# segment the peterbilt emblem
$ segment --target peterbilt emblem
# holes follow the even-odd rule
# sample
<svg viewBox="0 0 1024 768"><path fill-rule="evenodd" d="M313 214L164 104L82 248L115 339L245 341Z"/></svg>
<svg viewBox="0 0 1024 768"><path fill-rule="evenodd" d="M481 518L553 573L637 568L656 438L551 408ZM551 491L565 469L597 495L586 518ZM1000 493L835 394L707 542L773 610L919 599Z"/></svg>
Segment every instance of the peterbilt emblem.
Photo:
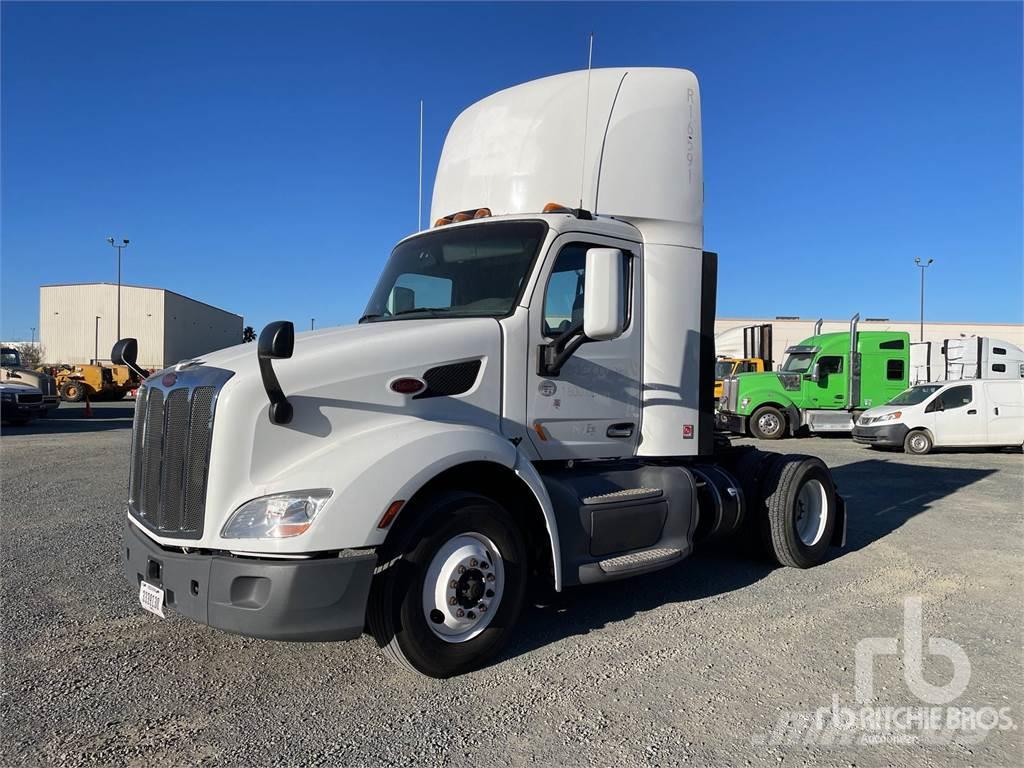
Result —
<svg viewBox="0 0 1024 768"><path fill-rule="evenodd" d="M168 373L163 376L161 382L164 387L169 387L173 386L176 382L177 378L176 374L172 372L173 373Z"/></svg>

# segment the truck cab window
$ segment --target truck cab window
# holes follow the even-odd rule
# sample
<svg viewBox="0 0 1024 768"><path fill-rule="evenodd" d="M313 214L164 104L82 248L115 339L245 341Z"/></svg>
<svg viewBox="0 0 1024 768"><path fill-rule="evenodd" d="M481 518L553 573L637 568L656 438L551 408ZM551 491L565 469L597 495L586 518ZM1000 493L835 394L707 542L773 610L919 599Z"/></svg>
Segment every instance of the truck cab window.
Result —
<svg viewBox="0 0 1024 768"><path fill-rule="evenodd" d="M792 373L805 373L810 371L815 356L814 353L791 353L786 359L781 371Z"/></svg>
<svg viewBox="0 0 1024 768"><path fill-rule="evenodd" d="M887 361L886 370L886 379L892 381L898 381L904 379L904 361L899 359L891 359Z"/></svg>
<svg viewBox="0 0 1024 768"><path fill-rule="evenodd" d="M546 224L536 221L513 221L440 227L402 242L393 251L360 321L371 322L430 317L499 317L509 315L516 306L547 231Z"/></svg>
<svg viewBox="0 0 1024 768"><path fill-rule="evenodd" d="M572 243L563 247L559 253L548 279L544 303L543 328L544 336L553 337L567 330L574 324L583 320L586 255L589 248L602 246L583 243ZM628 287L630 280L628 256L624 252L624 287L627 293L626 307L628 307Z"/></svg>
<svg viewBox="0 0 1024 768"><path fill-rule="evenodd" d="M819 375L826 376L830 374L836 374L842 372L842 366L843 358L839 356L824 356L819 359Z"/></svg>
<svg viewBox="0 0 1024 768"><path fill-rule="evenodd" d="M949 389L939 395L937 399L942 401L943 410L949 410L964 407L972 402L972 387L969 385L961 385Z"/></svg>

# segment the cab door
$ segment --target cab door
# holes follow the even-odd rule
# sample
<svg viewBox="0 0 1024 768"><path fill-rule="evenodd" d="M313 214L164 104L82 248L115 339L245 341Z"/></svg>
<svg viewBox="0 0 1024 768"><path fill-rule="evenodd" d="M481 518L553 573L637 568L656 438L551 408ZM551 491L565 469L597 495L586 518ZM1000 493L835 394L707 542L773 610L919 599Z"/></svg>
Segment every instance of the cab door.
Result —
<svg viewBox="0 0 1024 768"><path fill-rule="evenodd" d="M526 379L528 437L542 460L632 456L640 433L640 392L642 337L641 244L584 233L566 233L553 242L532 296L529 311L529 363ZM615 248L623 251L627 324L622 336L609 341L593 341L580 346L556 376L541 376L538 372L539 350L577 321L582 321L587 250L594 247Z"/></svg>
<svg viewBox="0 0 1024 768"><path fill-rule="evenodd" d="M929 403L927 410L934 417L933 432L936 446L962 446L983 445L987 440L987 419L984 404L984 396L980 386L972 384L961 384L945 389Z"/></svg>
<svg viewBox="0 0 1024 768"><path fill-rule="evenodd" d="M825 409L839 409L845 407L847 398L847 379L844 369L844 357L837 355L826 355L818 358L816 362L818 370L818 380L807 382L805 388L813 407Z"/></svg>

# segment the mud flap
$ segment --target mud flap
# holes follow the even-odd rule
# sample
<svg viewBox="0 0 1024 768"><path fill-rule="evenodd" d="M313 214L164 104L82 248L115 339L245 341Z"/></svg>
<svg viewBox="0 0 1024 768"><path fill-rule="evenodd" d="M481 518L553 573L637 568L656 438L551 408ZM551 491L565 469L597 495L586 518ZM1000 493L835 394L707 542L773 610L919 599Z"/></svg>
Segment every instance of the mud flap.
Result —
<svg viewBox="0 0 1024 768"><path fill-rule="evenodd" d="M832 532L831 545L839 547L845 547L847 535L847 516L846 503L843 497L837 492L835 496L837 508L837 520Z"/></svg>

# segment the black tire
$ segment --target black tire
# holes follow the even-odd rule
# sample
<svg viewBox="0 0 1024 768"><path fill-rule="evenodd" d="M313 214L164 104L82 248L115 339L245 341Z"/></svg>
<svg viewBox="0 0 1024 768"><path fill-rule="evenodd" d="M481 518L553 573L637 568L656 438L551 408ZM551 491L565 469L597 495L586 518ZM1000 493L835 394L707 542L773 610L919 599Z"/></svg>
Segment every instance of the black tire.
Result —
<svg viewBox="0 0 1024 768"><path fill-rule="evenodd" d="M772 406L762 406L753 413L748 423L750 431L755 438L768 440L779 439L786 435L786 419L782 411Z"/></svg>
<svg viewBox="0 0 1024 768"><path fill-rule="evenodd" d="M389 658L408 669L436 678L447 678L479 668L499 652L512 632L523 606L528 574L526 548L522 532L506 509L492 499L474 493L447 492L403 511L402 526L384 546L379 554L379 568L371 586L367 612L367 621L370 632ZM457 643L449 642L439 637L430 626L423 607L424 584L432 559L444 545L457 535L473 532L489 539L500 554L504 569L504 583L500 600L487 626L476 637Z"/></svg>
<svg viewBox="0 0 1024 768"><path fill-rule="evenodd" d="M906 436L904 442L904 451L909 454L920 455L925 455L931 452L934 443L926 430L918 429L910 431Z"/></svg>
<svg viewBox="0 0 1024 768"><path fill-rule="evenodd" d="M67 381L61 388L61 397L64 401L71 402L80 402L85 396L85 388L83 384L77 381Z"/></svg>
<svg viewBox="0 0 1024 768"><path fill-rule="evenodd" d="M831 542L838 514L838 501L830 471L819 458L802 455L785 455L776 462L764 486L767 526L772 554L779 564L790 567L807 568L820 563L825 557ZM815 504L820 504L823 521L805 532L805 538L801 538L798 526L805 520L814 520L803 516L810 514Z"/></svg>

